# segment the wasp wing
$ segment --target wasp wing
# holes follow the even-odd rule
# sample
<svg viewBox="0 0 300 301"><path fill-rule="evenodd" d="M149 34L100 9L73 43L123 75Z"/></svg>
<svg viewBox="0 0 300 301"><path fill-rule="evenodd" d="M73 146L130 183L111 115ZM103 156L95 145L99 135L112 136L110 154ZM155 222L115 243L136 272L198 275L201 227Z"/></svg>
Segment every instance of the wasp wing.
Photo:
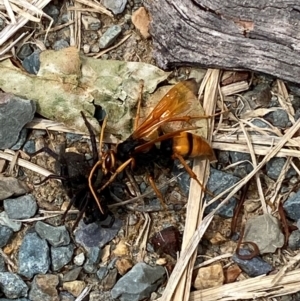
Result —
<svg viewBox="0 0 300 301"><path fill-rule="evenodd" d="M179 116L181 115L189 109L189 100L194 99L197 86L197 82L193 79L189 79L178 83L168 91L142 123L133 133L132 136L133 139L144 139L163 125L168 122L172 121L176 121L176 117L178 116L178 120L181 120Z"/></svg>

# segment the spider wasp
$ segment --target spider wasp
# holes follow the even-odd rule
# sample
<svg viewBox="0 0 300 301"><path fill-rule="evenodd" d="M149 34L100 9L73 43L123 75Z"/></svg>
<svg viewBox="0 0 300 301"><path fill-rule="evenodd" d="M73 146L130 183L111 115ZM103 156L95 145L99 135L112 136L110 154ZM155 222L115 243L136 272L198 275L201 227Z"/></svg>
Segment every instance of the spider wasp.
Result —
<svg viewBox="0 0 300 301"><path fill-rule="evenodd" d="M108 188L103 189L95 202L94 197L89 188L88 181L88 176L92 166L96 164L99 160L95 136L91 126L83 112L81 112L82 117L89 132L91 141L93 158L92 156L92 165L90 165L83 154L72 152L65 152L58 154L53 151L48 147L44 147L34 153L28 154L31 158L44 151L55 159L59 170L58 174L53 174L47 177L40 182L35 184L38 185L44 183L50 179L57 179L61 180L63 186L70 200L69 204L63 215L62 220L64 220L68 212L71 208L72 205L79 210L79 214L73 226L73 230L75 228L82 217L85 224L88 224L99 221L104 221L109 215L111 218L109 225L102 225L102 227L111 227L115 221L113 214L108 209L106 205L107 201L110 197L110 192ZM93 174L92 179L93 185L96 186L101 182L101 174L99 179L99 174ZM96 204L99 200L101 203L101 208Z"/></svg>
<svg viewBox="0 0 300 301"><path fill-rule="evenodd" d="M135 121L135 129L131 135L124 141L117 145L115 150L102 153L101 160L96 163L91 171L89 178L90 189L101 208L101 202L97 198L93 185L92 180L95 170L100 166L105 174L110 174L109 180L96 191L100 192L105 190L116 178L116 176L129 166L134 173L138 167L145 166L152 172L155 163L165 161L168 166L177 158L192 178L206 191L195 174L185 161L185 159L198 157L212 161L215 160L214 152L208 142L203 138L187 131L199 128L191 126L168 132L164 129L171 123L176 122L184 122L189 123L193 120L210 118L213 116L198 116L186 115L190 107L190 101L198 101L195 94L197 85L194 79L189 79L178 83L162 98L142 123L138 125L140 109L141 95L138 104L137 113L137 117ZM153 178L149 177L150 184L163 205L164 203L162 193L156 188ZM159 142L161 147L156 147Z"/></svg>

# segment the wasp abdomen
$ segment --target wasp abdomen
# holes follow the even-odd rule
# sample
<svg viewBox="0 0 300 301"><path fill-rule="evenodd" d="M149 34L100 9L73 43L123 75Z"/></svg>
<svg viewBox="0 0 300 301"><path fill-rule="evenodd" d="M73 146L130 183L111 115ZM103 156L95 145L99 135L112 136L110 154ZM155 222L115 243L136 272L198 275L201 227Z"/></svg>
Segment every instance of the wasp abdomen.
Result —
<svg viewBox="0 0 300 301"><path fill-rule="evenodd" d="M183 132L173 137L173 153L180 155L185 158L192 158L196 157L205 158L211 160L215 158L213 151L211 147L207 141L201 137L188 132Z"/></svg>

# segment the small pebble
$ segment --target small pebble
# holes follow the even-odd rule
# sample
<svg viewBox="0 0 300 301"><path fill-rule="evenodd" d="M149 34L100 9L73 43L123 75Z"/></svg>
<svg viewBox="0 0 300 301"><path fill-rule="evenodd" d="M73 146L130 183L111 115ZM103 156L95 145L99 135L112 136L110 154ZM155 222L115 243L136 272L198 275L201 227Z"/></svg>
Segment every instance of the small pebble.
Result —
<svg viewBox="0 0 300 301"><path fill-rule="evenodd" d="M86 273L96 273L99 262L100 262L101 254L102 253L100 248L96 247L92 247L89 251L87 260L84 265L83 268Z"/></svg>
<svg viewBox="0 0 300 301"><path fill-rule="evenodd" d="M150 19L148 14L144 7L139 7L132 15L132 22L137 30L139 31L143 38L147 39L150 38L149 27L150 23Z"/></svg>
<svg viewBox="0 0 300 301"><path fill-rule="evenodd" d="M0 272L0 288L7 298L12 299L28 296L27 295L28 288L26 284L21 278L21 277L16 274L9 272Z"/></svg>
<svg viewBox="0 0 300 301"><path fill-rule="evenodd" d="M239 258L235 253L232 257L232 260L237 263L242 270L249 276L251 277L255 277L260 275L267 274L273 270L273 267L268 263L258 256L257 256L250 260L243 260ZM243 255L249 255L251 251L244 249L240 249L240 254Z"/></svg>
<svg viewBox="0 0 300 301"><path fill-rule="evenodd" d="M112 25L114 26L109 27L105 33L102 36L99 41L99 45L100 49L106 48L113 44L115 40L119 37L122 31L122 30L121 26L117 25Z"/></svg>
<svg viewBox="0 0 300 301"><path fill-rule="evenodd" d="M255 243L258 247L261 254L270 253L274 253L277 249L283 247L285 239L280 226L278 219L269 214L264 214L248 219L246 223L245 230L244 241L250 241Z"/></svg>
<svg viewBox="0 0 300 301"><path fill-rule="evenodd" d="M70 47L69 43L65 40L64 39L60 39L60 40L55 41L53 45L53 49L57 51L62 49Z"/></svg>
<svg viewBox="0 0 300 301"><path fill-rule="evenodd" d="M82 23L86 31L87 30L92 30L96 31L100 29L101 27L101 23L100 19L90 16L82 16Z"/></svg>
<svg viewBox="0 0 300 301"><path fill-rule="evenodd" d="M91 46L88 44L84 44L83 47L83 52L86 54L88 54L90 51Z"/></svg>
<svg viewBox="0 0 300 301"><path fill-rule="evenodd" d="M150 297L151 293L155 291L163 282L165 278L165 269L161 266L150 266L144 263L137 263L134 267L121 278L120 278L111 291L111 295L113 299L120 299L124 301L142 300Z"/></svg>
<svg viewBox="0 0 300 301"><path fill-rule="evenodd" d="M277 180L286 161L286 158L276 157L274 157L269 160L266 165L266 170L267 174L271 179L276 180ZM297 174L293 167L290 167L287 172L285 176L285 179L289 179Z"/></svg>
<svg viewBox="0 0 300 301"><path fill-rule="evenodd" d="M36 275L33 280L31 286L30 293L29 291L29 296L30 300L35 301L51 301L58 300L58 294L57 287L59 283L59 279L57 275L45 274L47 275Z"/></svg>
<svg viewBox="0 0 300 301"><path fill-rule="evenodd" d="M74 257L74 264L78 266L82 266L85 260L85 254L83 253L81 253L77 255Z"/></svg>
<svg viewBox="0 0 300 301"><path fill-rule="evenodd" d="M32 54L33 52L32 48L31 48L30 44L26 43L27 44L22 45L20 49L17 54L18 58L21 60L26 59L24 58Z"/></svg>
<svg viewBox="0 0 300 301"><path fill-rule="evenodd" d="M0 248L4 247L8 243L11 238L13 234L13 230L10 228L6 226L0 225Z"/></svg>
<svg viewBox="0 0 300 301"><path fill-rule="evenodd" d="M212 168L210 170L210 176L206 188L212 193L216 196L228 188L229 188L235 184L240 181L240 178L228 173ZM221 216L225 218L229 218L233 216L234 209L236 205L236 200L233 196L228 202L219 209L217 213ZM220 201L218 201L205 208L205 213L207 214L217 207ZM206 202L207 202L213 198L206 194L205 198Z"/></svg>
<svg viewBox="0 0 300 301"><path fill-rule="evenodd" d="M32 74L36 75L38 72L40 68L40 52L41 51L37 50L32 53L32 54L28 56L23 60L22 65L26 71L30 74Z"/></svg>
<svg viewBox="0 0 300 301"><path fill-rule="evenodd" d="M92 44L90 51L93 53L97 53L101 50L100 49L99 45L95 44L93 46Z"/></svg>
<svg viewBox="0 0 300 301"><path fill-rule="evenodd" d="M55 247L68 245L70 242L70 238L69 233L66 228L65 226L54 227L41 221L38 221L35 225L35 229L38 234L39 234L41 238L46 239L51 245Z"/></svg>
<svg viewBox="0 0 300 301"><path fill-rule="evenodd" d="M8 177L0 176L0 200L3 200L8 198L12 196L16 196L25 194L28 192L28 188L27 187L24 183L13 177ZM1 214L4 212L1 212L0 215L1 217Z"/></svg>
<svg viewBox="0 0 300 301"><path fill-rule="evenodd" d="M36 274L44 274L48 271L50 263L49 248L47 242L39 237L37 233L33 232L28 232L24 237L21 245L19 251L18 266L19 274L23 275L24 277L31 278Z"/></svg>
<svg viewBox="0 0 300 301"><path fill-rule="evenodd" d="M97 272L96 274L98 278L100 281L104 279L107 275L109 271L107 267L103 266L104 267L100 267Z"/></svg>
<svg viewBox="0 0 300 301"><path fill-rule="evenodd" d="M103 5L108 9L112 11L114 15L121 14L123 12L127 3L127 0L103 0Z"/></svg>
<svg viewBox="0 0 300 301"><path fill-rule="evenodd" d="M193 286L198 290L215 287L222 286L224 282L225 279L222 266L220 263L218 263L205 267L200 268L197 273Z"/></svg>
<svg viewBox="0 0 300 301"><path fill-rule="evenodd" d="M78 277L82 269L82 267L76 267L66 273L63 277L63 281L66 282L68 282L72 281L77 280Z"/></svg>
<svg viewBox="0 0 300 301"><path fill-rule="evenodd" d="M73 295L73 296L78 297L83 290L86 286L85 282L83 281L76 280L74 281L68 282L64 282L63 285L63 289L67 291Z"/></svg>
<svg viewBox="0 0 300 301"><path fill-rule="evenodd" d="M289 218L295 221L296 221L300 220L300 190L297 191L297 192L289 196L289 197L285 202L283 205L283 207Z"/></svg>
<svg viewBox="0 0 300 301"><path fill-rule="evenodd" d="M26 219L30 218L34 216L37 210L37 204L35 199L33 195L29 194L27 195L21 196L17 198L4 200L4 209L10 219Z"/></svg>
<svg viewBox="0 0 300 301"><path fill-rule="evenodd" d="M67 246L55 247L51 247L51 259L52 265L51 263L52 269L53 271L57 271L59 270L71 261L73 254L74 250L74 246L75 245L71 244Z"/></svg>
<svg viewBox="0 0 300 301"><path fill-rule="evenodd" d="M295 250L300 249L300 231L298 230L294 230L296 231L293 231L289 237L288 242L288 246L293 250Z"/></svg>

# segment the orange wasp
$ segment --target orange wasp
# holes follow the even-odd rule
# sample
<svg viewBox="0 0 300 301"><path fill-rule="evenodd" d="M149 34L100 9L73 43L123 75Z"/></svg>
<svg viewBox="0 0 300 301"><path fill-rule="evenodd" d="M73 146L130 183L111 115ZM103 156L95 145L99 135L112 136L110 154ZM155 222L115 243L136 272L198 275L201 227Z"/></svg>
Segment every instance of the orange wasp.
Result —
<svg viewBox="0 0 300 301"><path fill-rule="evenodd" d="M200 136L193 134L187 131L196 129L199 127L189 127L169 132L163 129L172 122L185 122L189 123L194 119L208 119L212 116L197 116L183 115L190 109L190 101L197 101L194 91L197 86L195 80L191 79L178 83L162 98L152 111L140 125L138 125L139 119L141 96L138 103L137 116L135 123L135 130L126 140L118 144L115 149L102 154L101 159L94 166L90 175L91 180L97 167L101 165L103 173L111 176L107 178L106 183L99 188L98 192L103 191L109 184L113 182L117 175L129 166L133 172L137 166L144 166L150 170L154 168L154 164L162 159L169 161L179 160L193 179L204 189L202 185L195 174L185 161L185 159L199 157L211 160L215 159L214 153L208 142ZM149 180L150 184L161 201L163 202L162 195L155 185L154 181L150 176ZM101 211L101 206L90 179L90 188ZM100 140L100 145L102 144L103 132L102 130ZM159 148L156 144L160 144Z"/></svg>

